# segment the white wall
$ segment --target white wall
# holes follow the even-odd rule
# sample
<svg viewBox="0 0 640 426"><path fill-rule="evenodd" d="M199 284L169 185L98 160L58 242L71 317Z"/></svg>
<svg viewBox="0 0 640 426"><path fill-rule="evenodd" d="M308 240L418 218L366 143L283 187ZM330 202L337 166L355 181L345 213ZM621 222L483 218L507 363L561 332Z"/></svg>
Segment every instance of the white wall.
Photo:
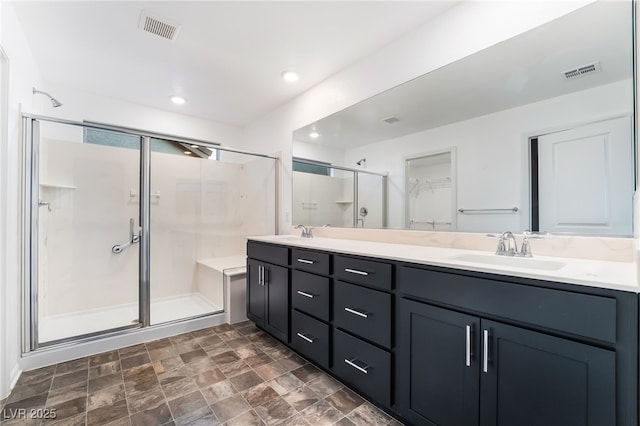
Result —
<svg viewBox="0 0 640 426"><path fill-rule="evenodd" d="M625 80L616 83L507 110L381 142L356 148L345 152L345 160L350 161L366 156L368 168L389 171L389 226L395 228L404 227L404 172L405 159L430 151L455 147L457 160L457 208L508 208L516 206L520 209L516 214L485 214L481 215L457 214L457 230L465 232L496 232L508 229L523 230L529 227L528 154L526 142L530 137L620 115L630 115L632 103L631 81Z"/></svg>
<svg viewBox="0 0 640 426"><path fill-rule="evenodd" d="M291 181L292 131L390 88L540 25L579 8L591 2L531 2L462 2L423 26L335 75L288 103L252 123L246 130L245 149L282 153L282 161L280 209L280 229L288 229L291 223Z"/></svg>
<svg viewBox="0 0 640 426"><path fill-rule="evenodd" d="M149 107L99 95L46 81L42 89L48 92L64 105L57 108L51 108L47 98L40 96L45 101L43 115L77 121L90 121L156 132L164 134L184 137L219 143L223 145L236 147L241 144L242 131L240 127L219 123L208 120L186 115L180 113L180 108L176 105L173 112Z"/></svg>
<svg viewBox="0 0 640 426"><path fill-rule="evenodd" d="M0 45L9 59L9 96L7 116L3 110L3 120L8 117L6 131L2 136L2 149L0 157L0 205L2 209L0 216L0 392L0 399L7 396L13 383L20 374L18 363L21 351L20 326L20 263L18 191L20 179L19 169L20 159L19 150L20 144L21 124L19 116L21 106L37 112L37 106L32 101L31 86L41 84L41 78L37 67L11 4L1 1Z"/></svg>

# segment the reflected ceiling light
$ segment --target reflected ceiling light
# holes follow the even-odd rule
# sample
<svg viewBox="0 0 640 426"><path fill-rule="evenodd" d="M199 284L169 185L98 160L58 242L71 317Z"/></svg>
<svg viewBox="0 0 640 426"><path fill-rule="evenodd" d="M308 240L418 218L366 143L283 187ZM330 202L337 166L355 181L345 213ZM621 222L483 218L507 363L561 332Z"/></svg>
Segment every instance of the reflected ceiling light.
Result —
<svg viewBox="0 0 640 426"><path fill-rule="evenodd" d="M184 154L188 155L192 155L192 152L190 151L184 151Z"/></svg>
<svg viewBox="0 0 640 426"><path fill-rule="evenodd" d="M280 74L284 80L288 82L295 82L299 80L299 74L293 71L284 71Z"/></svg>
<svg viewBox="0 0 640 426"><path fill-rule="evenodd" d="M312 131L309 135L310 138L315 139L319 137L321 135L316 131Z"/></svg>
<svg viewBox="0 0 640 426"><path fill-rule="evenodd" d="M195 145L191 145L191 148L198 149L199 147L200 146L193 144Z"/></svg>
<svg viewBox="0 0 640 426"><path fill-rule="evenodd" d="M186 101L183 97L179 96L175 95L177 96L173 96L170 98L173 103L176 104L181 105L185 103Z"/></svg>

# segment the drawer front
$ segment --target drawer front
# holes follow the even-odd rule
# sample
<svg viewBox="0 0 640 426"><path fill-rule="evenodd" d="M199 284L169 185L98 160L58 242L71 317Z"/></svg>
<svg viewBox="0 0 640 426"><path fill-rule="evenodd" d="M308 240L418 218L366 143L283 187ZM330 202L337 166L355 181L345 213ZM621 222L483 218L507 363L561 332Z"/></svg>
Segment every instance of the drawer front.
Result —
<svg viewBox="0 0 640 426"><path fill-rule="evenodd" d="M251 258L265 261L273 264L285 266L289 265L289 249L286 247L270 244L251 241L248 241L247 246L247 255Z"/></svg>
<svg viewBox="0 0 640 426"><path fill-rule="evenodd" d="M304 356L309 359L328 369L329 365L329 326L317 320L295 310L292 310L292 332L291 341L292 347Z"/></svg>
<svg viewBox="0 0 640 426"><path fill-rule="evenodd" d="M319 276L300 271L294 270L292 273L292 293L291 298L293 307L299 310L325 321L329 322L329 278Z"/></svg>
<svg viewBox="0 0 640 426"><path fill-rule="evenodd" d="M339 279L362 284L387 290L391 290L392 274L390 264L369 260L357 259L345 256L334 256L334 276Z"/></svg>
<svg viewBox="0 0 640 426"><path fill-rule="evenodd" d="M295 248L292 251L292 265L295 269L302 270L322 275L329 275L329 261L330 257L329 254Z"/></svg>
<svg viewBox="0 0 640 426"><path fill-rule="evenodd" d="M334 344L333 371L340 379L356 387L365 394L386 406L390 406L390 372L391 358L389 353L334 328Z"/></svg>
<svg viewBox="0 0 640 426"><path fill-rule="evenodd" d="M529 324L612 343L617 342L616 331L617 301L612 298L512 283L426 270L404 266L398 268L398 290L407 295L485 313L489 315L510 319Z"/></svg>
<svg viewBox="0 0 640 426"><path fill-rule="evenodd" d="M334 324L355 334L390 349L391 343L391 295L383 292L342 282L336 281L334 285Z"/></svg>

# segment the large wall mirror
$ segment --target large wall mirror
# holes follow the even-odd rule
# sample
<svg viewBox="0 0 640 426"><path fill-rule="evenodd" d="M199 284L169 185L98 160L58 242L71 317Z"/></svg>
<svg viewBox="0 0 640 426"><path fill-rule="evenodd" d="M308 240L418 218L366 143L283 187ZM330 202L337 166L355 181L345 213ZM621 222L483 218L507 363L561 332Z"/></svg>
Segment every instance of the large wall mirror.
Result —
<svg viewBox="0 0 640 426"><path fill-rule="evenodd" d="M295 131L293 135L293 222L315 225L476 232L539 230L556 234L632 236L632 200L635 189L634 107L632 5L630 1L594 2L560 18L422 76Z"/></svg>

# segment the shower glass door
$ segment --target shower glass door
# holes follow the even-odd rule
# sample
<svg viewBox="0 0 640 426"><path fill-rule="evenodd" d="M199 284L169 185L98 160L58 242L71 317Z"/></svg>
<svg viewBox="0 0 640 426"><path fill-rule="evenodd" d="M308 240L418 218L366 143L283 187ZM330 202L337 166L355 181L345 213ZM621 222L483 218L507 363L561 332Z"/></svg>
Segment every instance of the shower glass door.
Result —
<svg viewBox="0 0 640 426"><path fill-rule="evenodd" d="M28 120L25 125L32 134L31 178L32 208L31 260L38 259L31 267L31 348L120 329L139 326L139 259L140 175L141 137L129 134L92 129L76 125Z"/></svg>

